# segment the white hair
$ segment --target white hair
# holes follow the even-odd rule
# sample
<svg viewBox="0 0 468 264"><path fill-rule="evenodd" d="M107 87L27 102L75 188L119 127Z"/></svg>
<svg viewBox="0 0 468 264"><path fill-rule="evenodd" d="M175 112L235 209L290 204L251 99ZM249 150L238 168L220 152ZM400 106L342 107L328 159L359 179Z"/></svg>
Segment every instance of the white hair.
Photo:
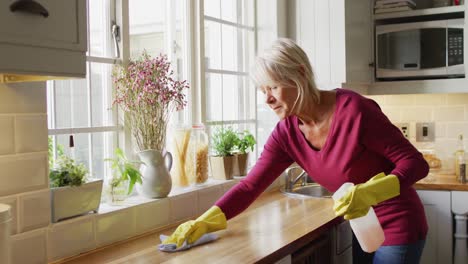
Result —
<svg viewBox="0 0 468 264"><path fill-rule="evenodd" d="M303 111L310 100L317 104L320 102L320 92L315 83L312 67L306 54L293 40L285 38L281 38L273 42L272 46L264 51L263 54L257 57L255 63L254 67L251 71L251 77L256 85L259 87L267 86L271 87L280 85L284 87L296 87L298 90L298 96L291 111L293 113L298 113Z"/></svg>

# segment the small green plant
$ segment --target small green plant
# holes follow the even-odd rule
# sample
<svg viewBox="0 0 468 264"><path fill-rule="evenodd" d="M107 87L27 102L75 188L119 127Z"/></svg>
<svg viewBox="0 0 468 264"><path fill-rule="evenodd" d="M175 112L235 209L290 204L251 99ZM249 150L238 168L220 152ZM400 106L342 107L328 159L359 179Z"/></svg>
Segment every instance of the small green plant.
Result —
<svg viewBox="0 0 468 264"><path fill-rule="evenodd" d="M242 154L246 154L248 152L250 147L250 151L253 151L256 141L253 135L247 130L238 133L237 147L238 151Z"/></svg>
<svg viewBox="0 0 468 264"><path fill-rule="evenodd" d="M230 156L232 155L235 148L239 139L236 132L230 127L226 128L222 127L217 129L213 132L212 139L212 147L214 151L215 156Z"/></svg>
<svg viewBox="0 0 468 264"><path fill-rule="evenodd" d="M105 161L111 162L111 167L113 172L116 173L110 182L111 194L115 188L124 181L129 180L128 194L130 194L133 190L135 183L142 183L142 176L140 172L136 167L137 164L144 164L139 161L132 161L127 159L124 153L120 148L116 148L114 154L115 154L114 158L110 159L105 159Z"/></svg>
<svg viewBox="0 0 468 264"><path fill-rule="evenodd" d="M79 186L86 181L86 177L88 173L87 169L82 163L78 164L71 158L64 155L60 155L55 162L54 168L50 170L49 174L50 184L51 187L75 186Z"/></svg>
<svg viewBox="0 0 468 264"><path fill-rule="evenodd" d="M51 136L49 136L48 139L48 154L49 164L49 168L53 168L54 166L55 161L54 156L54 151L53 140ZM57 158L59 158L64 155L64 149L62 144L57 143L56 149L57 153L56 154Z"/></svg>

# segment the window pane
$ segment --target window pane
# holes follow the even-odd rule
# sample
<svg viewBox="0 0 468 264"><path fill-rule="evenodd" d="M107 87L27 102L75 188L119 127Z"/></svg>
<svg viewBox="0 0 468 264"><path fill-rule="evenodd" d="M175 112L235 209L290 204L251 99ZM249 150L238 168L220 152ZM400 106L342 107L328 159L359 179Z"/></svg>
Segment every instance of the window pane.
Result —
<svg viewBox="0 0 468 264"><path fill-rule="evenodd" d="M222 58L221 56L222 64L222 69L229 70L238 71L238 61L240 53L238 49L238 45L237 28L232 26L226 25L222 25Z"/></svg>
<svg viewBox="0 0 468 264"><path fill-rule="evenodd" d="M241 45L242 45L243 58L244 60L239 70L244 72L248 72L251 68L253 65L255 57L255 35L253 31L246 30L242 30L242 34L243 40Z"/></svg>
<svg viewBox="0 0 468 264"><path fill-rule="evenodd" d="M221 25L218 23L209 21L205 21L205 67L209 69L221 69Z"/></svg>
<svg viewBox="0 0 468 264"><path fill-rule="evenodd" d="M255 1L249 0L239 0L242 1L242 19L241 24L253 27L254 25L254 7Z"/></svg>
<svg viewBox="0 0 468 264"><path fill-rule="evenodd" d="M232 75L223 75L223 85L222 89L223 107L223 120L238 120L241 113L242 105L239 105L239 87L238 76Z"/></svg>
<svg viewBox="0 0 468 264"><path fill-rule="evenodd" d="M222 17L220 15L221 6L220 8L220 0L205 0L204 3L204 11L205 15L217 18L218 18ZM224 4L224 1L223 2Z"/></svg>
<svg viewBox="0 0 468 264"><path fill-rule="evenodd" d="M156 56L164 52L165 48L165 33L164 35L166 16L166 0L134 0L129 2L129 10L130 52L130 56L134 58L138 57L144 49L152 56Z"/></svg>
<svg viewBox="0 0 468 264"><path fill-rule="evenodd" d="M244 109L243 116L239 119L244 119L246 120L251 119L255 119L256 115L255 104L256 106L256 92L257 90L254 84L251 79L247 76L242 76L240 78L242 82L242 87L243 91L242 93L242 97L244 101L243 106L244 104Z"/></svg>
<svg viewBox="0 0 468 264"><path fill-rule="evenodd" d="M102 133L92 133L92 157L93 165L92 163L94 178L105 179L103 178L107 176L111 176L108 164L103 160L105 159L113 157L114 141L115 143L116 132L106 132Z"/></svg>
<svg viewBox="0 0 468 264"><path fill-rule="evenodd" d="M114 125L112 106L112 82L111 77L112 65L108 64L95 63L91 63L90 67L91 77L91 92L92 114L91 118L92 120L92 126L107 126Z"/></svg>
<svg viewBox="0 0 468 264"><path fill-rule="evenodd" d="M78 163L83 163L88 170L90 169L89 162L90 162L89 155L89 142L88 133L81 134L73 134L74 142L74 147L72 148L69 147L69 143L70 135L57 135L57 144L63 146L64 154L74 159Z"/></svg>
<svg viewBox="0 0 468 264"><path fill-rule="evenodd" d="M237 0L222 0L221 11L221 19L229 21L236 23L238 22L237 15L238 14L237 9Z"/></svg>
<svg viewBox="0 0 468 264"><path fill-rule="evenodd" d="M222 100L220 100L222 97L222 84L221 79L222 75L220 74L206 73L206 98L207 106L206 111L207 117L207 121L211 121L222 120Z"/></svg>
<svg viewBox="0 0 468 264"><path fill-rule="evenodd" d="M110 7L110 0L101 0L99 1L88 1L89 5L88 9L89 13L89 42L90 40L89 54L92 56L113 57L112 52L112 42L113 40L109 29L111 28Z"/></svg>
<svg viewBox="0 0 468 264"><path fill-rule="evenodd" d="M85 127L88 126L88 91L86 81L86 79L77 79L73 80L55 81L55 96L56 104L55 106L56 128Z"/></svg>

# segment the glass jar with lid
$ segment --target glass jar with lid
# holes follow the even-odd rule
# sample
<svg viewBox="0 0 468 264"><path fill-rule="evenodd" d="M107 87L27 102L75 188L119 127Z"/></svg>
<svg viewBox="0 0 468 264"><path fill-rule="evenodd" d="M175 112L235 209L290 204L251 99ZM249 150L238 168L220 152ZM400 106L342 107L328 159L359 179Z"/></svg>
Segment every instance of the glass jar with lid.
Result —
<svg viewBox="0 0 468 264"><path fill-rule="evenodd" d="M170 172L172 180L173 186L180 187L186 187L190 185L190 174L187 170L187 163L189 162L190 156L189 145L192 131L190 126L184 125L176 125L171 128L170 138L168 136L169 144L169 150L173 156L173 164L172 168Z"/></svg>
<svg viewBox="0 0 468 264"><path fill-rule="evenodd" d="M209 158L208 154L209 150L209 139L207 134L205 131L205 126L202 124L196 124L192 126L189 147L188 146L190 155L189 159L186 164L186 171L189 178L190 184L196 185L205 183L208 179L209 163Z"/></svg>

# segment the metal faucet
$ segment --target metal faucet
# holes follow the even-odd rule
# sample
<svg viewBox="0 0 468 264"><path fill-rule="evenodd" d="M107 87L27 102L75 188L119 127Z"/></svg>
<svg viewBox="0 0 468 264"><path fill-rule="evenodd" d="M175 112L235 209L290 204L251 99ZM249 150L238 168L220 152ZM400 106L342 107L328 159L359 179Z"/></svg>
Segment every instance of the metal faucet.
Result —
<svg viewBox="0 0 468 264"><path fill-rule="evenodd" d="M293 167L291 167L286 170L286 175L285 190L287 191L291 191L296 183L302 179L301 186L305 186L307 182L308 175L306 173L301 167L295 166ZM300 169L303 171L295 178L293 179L292 180L293 174L292 172L296 169Z"/></svg>

